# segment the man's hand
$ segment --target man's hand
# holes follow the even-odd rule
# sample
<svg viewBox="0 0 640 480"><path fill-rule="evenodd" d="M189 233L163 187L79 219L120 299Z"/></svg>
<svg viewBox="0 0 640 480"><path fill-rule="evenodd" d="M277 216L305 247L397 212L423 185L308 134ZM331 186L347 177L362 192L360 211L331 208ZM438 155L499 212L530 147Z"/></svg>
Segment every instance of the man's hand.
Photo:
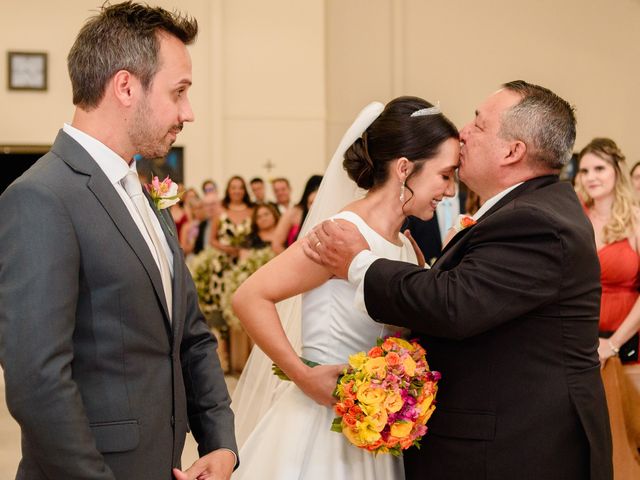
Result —
<svg viewBox="0 0 640 480"><path fill-rule="evenodd" d="M349 267L353 259L359 252L370 248L367 242L353 223L344 220L338 219L325 221L318 225L302 239L302 246L305 253L311 260L324 266L335 276L342 279L347 279Z"/></svg>
<svg viewBox="0 0 640 480"><path fill-rule="evenodd" d="M188 469L184 472L174 467L173 474L176 480L229 480L235 466L236 459L233 453L229 450L223 449L218 449L200 458Z"/></svg>

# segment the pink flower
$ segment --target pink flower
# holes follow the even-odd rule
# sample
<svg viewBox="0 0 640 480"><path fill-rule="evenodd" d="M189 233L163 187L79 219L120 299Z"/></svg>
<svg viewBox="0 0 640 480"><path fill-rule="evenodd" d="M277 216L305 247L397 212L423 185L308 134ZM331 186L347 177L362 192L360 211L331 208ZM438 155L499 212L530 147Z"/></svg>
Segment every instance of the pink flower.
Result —
<svg viewBox="0 0 640 480"><path fill-rule="evenodd" d="M167 208L179 202L181 196L178 192L178 185L167 176L164 180L160 181L158 177L154 176L151 183L146 185L145 186L158 210Z"/></svg>

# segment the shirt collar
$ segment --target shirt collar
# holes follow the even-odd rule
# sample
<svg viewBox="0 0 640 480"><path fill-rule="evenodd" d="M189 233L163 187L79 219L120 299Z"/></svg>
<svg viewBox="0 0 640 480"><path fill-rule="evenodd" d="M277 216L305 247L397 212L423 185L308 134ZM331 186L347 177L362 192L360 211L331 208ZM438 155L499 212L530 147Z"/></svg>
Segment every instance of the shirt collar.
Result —
<svg viewBox="0 0 640 480"><path fill-rule="evenodd" d="M472 218L477 221L500 200L509 193L524 182L520 182L504 190L492 197L484 203L481 207L472 217Z"/></svg>
<svg viewBox="0 0 640 480"><path fill-rule="evenodd" d="M83 147L96 162L112 184L119 183L131 169L136 172L136 162L132 161L130 165L121 157L108 147L98 140L86 133L74 127L69 124L65 123L62 130L69 135Z"/></svg>

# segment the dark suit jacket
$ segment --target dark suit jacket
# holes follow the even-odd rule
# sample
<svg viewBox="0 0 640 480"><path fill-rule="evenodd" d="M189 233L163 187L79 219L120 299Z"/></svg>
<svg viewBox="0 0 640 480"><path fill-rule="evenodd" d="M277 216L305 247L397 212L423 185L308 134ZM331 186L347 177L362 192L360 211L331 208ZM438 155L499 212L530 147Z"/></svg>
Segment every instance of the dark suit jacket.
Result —
<svg viewBox="0 0 640 480"><path fill-rule="evenodd" d="M600 288L599 267L592 229L571 187L554 176L535 178L514 189L479 220L454 238L430 271L403 263L380 259L372 264L365 277L365 302L370 315L379 321L408 327L421 336L431 368L442 373L436 408L421 450L405 454L407 479L552 480L612 479L610 431L597 354Z"/></svg>
<svg viewBox="0 0 640 480"><path fill-rule="evenodd" d="M0 196L0 360L5 371L7 405L22 429L22 457L17 479L103 479L170 480L172 467L179 465L186 432L191 427L202 455L223 446L237 452L233 431L233 412L216 351L217 345L199 311L195 289L184 262L169 213L163 209L160 220L174 256L173 301L173 320L170 324L159 271L143 238L122 201L99 166L78 143L61 131L51 150Z"/></svg>

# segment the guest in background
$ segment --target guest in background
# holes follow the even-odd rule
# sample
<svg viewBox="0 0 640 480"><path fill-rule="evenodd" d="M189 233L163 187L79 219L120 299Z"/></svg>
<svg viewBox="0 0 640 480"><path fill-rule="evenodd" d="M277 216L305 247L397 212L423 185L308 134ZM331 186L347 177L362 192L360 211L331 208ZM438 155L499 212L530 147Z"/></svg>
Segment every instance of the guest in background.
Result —
<svg viewBox="0 0 640 480"><path fill-rule="evenodd" d="M217 193L218 189L217 188L217 184L212 179L208 179L203 182L201 187L202 189L203 194L206 194L211 192L213 193Z"/></svg>
<svg viewBox="0 0 640 480"><path fill-rule="evenodd" d="M194 253L194 246L198 236L200 223L204 218L204 211L203 202L200 198L194 197L189 201L190 203L191 218L187 222L182 224L181 228L178 232L180 246L182 249L186 258L190 254Z"/></svg>
<svg viewBox="0 0 640 480"><path fill-rule="evenodd" d="M467 197L465 203L465 210L467 215L473 215L479 210L482 205L481 199L478 194L471 190L467 190Z"/></svg>
<svg viewBox="0 0 640 480"><path fill-rule="evenodd" d="M598 352L602 365L610 356L619 355L623 363L638 362L638 331L640 327L639 275L640 271L640 259L638 253L640 237L640 214L635 195L630 183L624 156L614 141L607 138L595 138L579 153L579 166L576 189L584 204L586 212L593 226L600 264L602 289L600 319L600 339Z"/></svg>
<svg viewBox="0 0 640 480"><path fill-rule="evenodd" d="M276 201L279 210L281 215L285 213L290 207L291 199L291 188L288 179L281 177L272 180L272 188Z"/></svg>
<svg viewBox="0 0 640 480"><path fill-rule="evenodd" d="M276 207L271 204L260 204L255 207L251 220L251 232L248 237L244 247L254 249L264 248L272 245L280 215Z"/></svg>
<svg viewBox="0 0 640 480"><path fill-rule="evenodd" d="M190 221L193 215L191 210L191 206L193 199L200 199L195 189L191 188L185 190L183 186L179 189L180 201L169 208L172 217L176 225L176 230L180 238L183 225Z"/></svg>
<svg viewBox="0 0 640 480"><path fill-rule="evenodd" d="M237 258L239 253L240 247L250 230L251 216L253 212L252 204L243 178L239 176L233 176L228 182L222 202L222 206L220 214L215 218L209 239L209 244L233 258Z"/></svg>
<svg viewBox="0 0 640 480"><path fill-rule="evenodd" d="M267 203L266 196L266 191L264 182L262 178L258 177L255 177L250 180L250 187L253 194L255 204L256 203Z"/></svg>
<svg viewBox="0 0 640 480"><path fill-rule="evenodd" d="M640 167L640 162L636 162L633 166L630 171L630 175L631 181L633 187L636 192L640 193Z"/></svg>
<svg viewBox="0 0 640 480"><path fill-rule="evenodd" d="M321 183L322 179L322 175L313 175L308 180L306 184L301 198L298 203L283 214L279 221L273 238L272 247L277 254L281 252L295 242Z"/></svg>
<svg viewBox="0 0 640 480"><path fill-rule="evenodd" d="M217 191L210 191L204 195L202 203L203 207L203 215L199 224L198 227L197 235L194 242L193 253L196 254L203 250L208 240L211 236L211 231L214 222L220 213L220 202Z"/></svg>

